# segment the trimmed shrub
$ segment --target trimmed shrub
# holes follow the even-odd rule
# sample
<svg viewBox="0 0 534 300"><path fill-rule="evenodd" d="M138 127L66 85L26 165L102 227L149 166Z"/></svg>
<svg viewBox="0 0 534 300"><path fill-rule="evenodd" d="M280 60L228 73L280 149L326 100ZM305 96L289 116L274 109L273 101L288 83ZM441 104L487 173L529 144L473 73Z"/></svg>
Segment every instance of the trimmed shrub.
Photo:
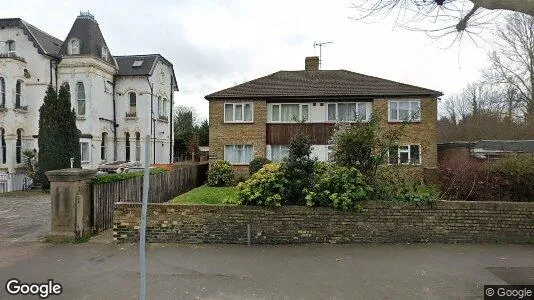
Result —
<svg viewBox="0 0 534 300"><path fill-rule="evenodd" d="M238 198L239 204L248 205L257 205L273 207L278 207L282 205L282 199L285 189L288 185L288 182L285 178L280 164L275 163L271 163L265 165L257 172L252 175L250 179L238 185Z"/></svg>
<svg viewBox="0 0 534 300"><path fill-rule="evenodd" d="M208 174L207 184L210 186L228 186L232 183L234 176L234 172L231 164L225 161L220 160L210 164L210 168Z"/></svg>
<svg viewBox="0 0 534 300"><path fill-rule="evenodd" d="M308 207L309 206L331 207L343 210L357 209L360 207L358 203L365 200L369 200L372 195L372 188L366 184L364 177L359 170L353 167L338 167L332 166L319 175L318 179L310 193L306 197Z"/></svg>
<svg viewBox="0 0 534 300"><path fill-rule="evenodd" d="M249 174L252 175L258 171L266 164L271 163L269 162L271 161L264 157L257 157L252 160L249 165Z"/></svg>
<svg viewBox="0 0 534 300"><path fill-rule="evenodd" d="M283 161L282 168L282 172L287 181L291 183L287 188L283 196L285 205L306 205L306 196L313 186L315 179L315 166L316 160L310 158L311 150L311 144L309 136L304 134L300 134L291 139L289 146L289 155Z"/></svg>
<svg viewBox="0 0 534 300"><path fill-rule="evenodd" d="M92 178L91 181L92 184L97 185L116 182L126 180L137 177L141 177L143 176L143 172L133 172L129 173L122 173L110 174L98 175ZM166 170L161 168L152 168L154 169L150 169L150 175L163 173L167 171Z"/></svg>

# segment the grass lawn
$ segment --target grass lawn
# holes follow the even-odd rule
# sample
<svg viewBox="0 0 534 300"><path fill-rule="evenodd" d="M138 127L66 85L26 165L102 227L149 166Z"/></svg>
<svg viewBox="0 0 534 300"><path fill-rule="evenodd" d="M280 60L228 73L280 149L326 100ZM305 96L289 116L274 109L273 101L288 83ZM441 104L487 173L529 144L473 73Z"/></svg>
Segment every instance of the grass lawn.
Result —
<svg viewBox="0 0 534 300"><path fill-rule="evenodd" d="M205 185L198 188L196 188L184 194L178 196L171 200L172 203L185 204L222 204L223 200L233 200L234 203L237 198L237 187L210 187Z"/></svg>

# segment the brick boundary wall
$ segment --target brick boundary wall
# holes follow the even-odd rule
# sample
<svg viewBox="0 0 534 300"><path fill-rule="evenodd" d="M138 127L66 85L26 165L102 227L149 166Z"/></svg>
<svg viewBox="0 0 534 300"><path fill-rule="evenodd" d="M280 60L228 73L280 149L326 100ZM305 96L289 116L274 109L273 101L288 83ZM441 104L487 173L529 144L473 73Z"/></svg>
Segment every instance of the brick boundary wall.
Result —
<svg viewBox="0 0 534 300"><path fill-rule="evenodd" d="M363 210L359 212L344 212L326 208L314 208L290 206L273 209L263 207L247 206L158 204L148 204L147 242L153 242L240 244L247 244L247 225L251 224L251 244L294 244L317 243L364 243L368 242L385 243L420 242L467 243L472 242L481 243L490 242L534 243L534 203L441 201L433 206L397 205L380 202L363 203ZM141 203L117 203L115 207L113 232L114 240L118 242L136 242L139 238L139 223Z"/></svg>

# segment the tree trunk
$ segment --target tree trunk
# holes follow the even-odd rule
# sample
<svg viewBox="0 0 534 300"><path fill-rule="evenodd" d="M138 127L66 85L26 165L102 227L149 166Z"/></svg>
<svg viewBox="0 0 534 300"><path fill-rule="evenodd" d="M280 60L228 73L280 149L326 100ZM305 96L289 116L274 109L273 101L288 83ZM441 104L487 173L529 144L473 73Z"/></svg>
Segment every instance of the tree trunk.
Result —
<svg viewBox="0 0 534 300"><path fill-rule="evenodd" d="M506 10L520 12L529 15L534 16L534 0L470 0L474 5L483 8L491 10Z"/></svg>

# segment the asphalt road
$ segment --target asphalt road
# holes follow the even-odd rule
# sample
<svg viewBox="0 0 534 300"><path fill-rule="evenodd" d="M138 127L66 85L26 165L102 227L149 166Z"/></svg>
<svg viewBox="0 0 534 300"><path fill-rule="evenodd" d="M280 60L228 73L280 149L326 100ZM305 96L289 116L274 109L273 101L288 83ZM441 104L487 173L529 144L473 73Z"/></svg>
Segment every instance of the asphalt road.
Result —
<svg viewBox="0 0 534 300"><path fill-rule="evenodd" d="M149 245L148 254L148 299L482 299L484 284L534 284L534 245L462 245L418 244L406 245L394 244L277 246L199 245ZM50 278L62 284L64 292L61 296L48 299L137 299L139 285L138 256L137 245L88 243L80 244L47 244L36 242L0 243L0 281L3 286L9 278L17 277L24 282L43 282ZM0 299L11 299L3 288L0 293Z"/></svg>

